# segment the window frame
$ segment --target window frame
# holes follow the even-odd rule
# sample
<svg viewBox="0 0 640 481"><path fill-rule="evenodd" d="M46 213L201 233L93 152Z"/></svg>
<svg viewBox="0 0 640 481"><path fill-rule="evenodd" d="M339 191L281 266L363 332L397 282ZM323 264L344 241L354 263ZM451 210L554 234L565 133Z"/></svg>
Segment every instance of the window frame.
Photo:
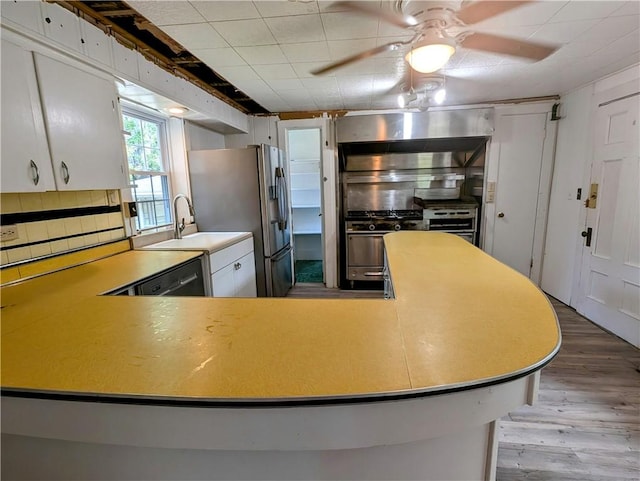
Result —
<svg viewBox="0 0 640 481"><path fill-rule="evenodd" d="M163 183L163 196L159 199L165 199L164 195L166 195L166 201L165 214L168 221L164 223L157 223L142 228L140 218L141 206L138 204L138 215L135 222L135 228L138 233L143 233L165 228L173 225L173 214L171 210L172 188L172 177L170 151L168 143L168 118L160 115L155 115L132 107L122 105L121 111L123 126L123 134L129 177L131 184L131 194L132 198L136 203L140 203L136 191L139 180L135 180L133 176L139 176L158 177L166 179ZM162 170L158 171L140 170L132 169L129 162L129 155L127 149L127 137L129 134L124 127L124 116L132 117L140 120L158 125L158 139L160 154L160 162ZM154 207L154 217L158 213ZM153 201L157 202L154 194Z"/></svg>

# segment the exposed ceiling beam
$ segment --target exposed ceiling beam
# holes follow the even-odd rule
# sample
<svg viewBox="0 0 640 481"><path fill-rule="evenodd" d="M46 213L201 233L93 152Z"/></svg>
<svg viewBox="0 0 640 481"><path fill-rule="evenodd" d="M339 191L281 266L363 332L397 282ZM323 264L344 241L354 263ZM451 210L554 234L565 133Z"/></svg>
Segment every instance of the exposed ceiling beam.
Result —
<svg viewBox="0 0 640 481"><path fill-rule="evenodd" d="M107 17L130 16L134 16L138 14L135 10L131 9L125 9L121 10L104 10L106 11L101 10L99 11L103 16Z"/></svg>
<svg viewBox="0 0 640 481"><path fill-rule="evenodd" d="M177 42L122 1L113 2L70 1L45 0L61 6L93 24L125 46L138 51L159 67L192 83L222 101L244 113L253 114L265 114L270 112L249 97L192 55ZM113 12L128 12L134 11L135 15L117 15ZM171 54L187 56L178 59ZM157 49L148 43L157 44ZM103 13L111 13L109 17ZM158 48L164 50L164 55Z"/></svg>

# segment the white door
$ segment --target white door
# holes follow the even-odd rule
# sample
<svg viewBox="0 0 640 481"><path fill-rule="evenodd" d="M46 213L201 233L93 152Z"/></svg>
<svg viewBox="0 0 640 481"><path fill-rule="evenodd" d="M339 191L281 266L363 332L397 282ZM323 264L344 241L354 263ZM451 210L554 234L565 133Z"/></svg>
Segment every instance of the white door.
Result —
<svg viewBox="0 0 640 481"><path fill-rule="evenodd" d="M585 234L591 237L588 247L586 236L583 251L579 296L576 307L580 313L636 346L640 346L640 210L639 137L640 95L636 95L600 105L596 112L593 137L593 158L591 172L591 183L597 185L596 207L587 209Z"/></svg>
<svg viewBox="0 0 640 481"><path fill-rule="evenodd" d="M541 193L547 190L541 183L545 150L547 112L501 116L498 120L497 130L500 151L495 196L495 217L493 225L493 240L491 254L495 258L517 270L537 283L533 270L536 246L535 239L536 228L540 229L540 218L546 211L546 207L540 203L539 199L545 200Z"/></svg>

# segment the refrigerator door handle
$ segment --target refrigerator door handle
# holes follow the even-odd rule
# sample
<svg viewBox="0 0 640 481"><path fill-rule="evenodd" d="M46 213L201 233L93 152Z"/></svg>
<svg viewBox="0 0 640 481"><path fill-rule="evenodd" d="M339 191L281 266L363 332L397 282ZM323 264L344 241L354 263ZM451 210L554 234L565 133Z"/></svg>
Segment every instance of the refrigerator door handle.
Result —
<svg viewBox="0 0 640 481"><path fill-rule="evenodd" d="M286 204L287 206L286 189L286 181L284 175L284 170L281 168L276 168L276 183L278 190L277 194L279 217L278 221L279 229L281 231L286 229L288 219L287 218L287 211Z"/></svg>
<svg viewBox="0 0 640 481"><path fill-rule="evenodd" d="M289 220L289 212L288 205L289 205L287 181L284 170L283 168L282 175L282 193L283 211L284 215L285 227Z"/></svg>
<svg viewBox="0 0 640 481"><path fill-rule="evenodd" d="M274 262L277 262L281 260L285 257L290 253L292 249L292 245L288 245L287 247L283 249L278 253L276 255L272 256L271 260Z"/></svg>

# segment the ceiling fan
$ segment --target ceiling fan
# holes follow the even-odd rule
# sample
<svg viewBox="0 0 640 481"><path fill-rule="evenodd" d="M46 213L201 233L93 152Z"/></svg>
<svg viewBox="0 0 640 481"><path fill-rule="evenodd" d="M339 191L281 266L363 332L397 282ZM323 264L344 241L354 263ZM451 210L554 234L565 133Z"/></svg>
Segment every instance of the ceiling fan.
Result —
<svg viewBox="0 0 640 481"><path fill-rule="evenodd" d="M453 1L415 2L426 7L410 15L403 13L402 8L408 1L394 0L394 12L380 9L365 1L340 1L333 4L349 10L378 18L390 24L413 32L412 38L406 41L394 41L345 58L312 71L313 75L321 75L359 61L387 51L397 50L406 45L412 45L405 58L414 70L424 73L434 72L444 66L459 47L515 56L535 60L542 60L556 51L559 47L471 31L469 26L529 3L535 0L481 0L473 2L463 2L460 9L452 8L452 4L460 4Z"/></svg>

